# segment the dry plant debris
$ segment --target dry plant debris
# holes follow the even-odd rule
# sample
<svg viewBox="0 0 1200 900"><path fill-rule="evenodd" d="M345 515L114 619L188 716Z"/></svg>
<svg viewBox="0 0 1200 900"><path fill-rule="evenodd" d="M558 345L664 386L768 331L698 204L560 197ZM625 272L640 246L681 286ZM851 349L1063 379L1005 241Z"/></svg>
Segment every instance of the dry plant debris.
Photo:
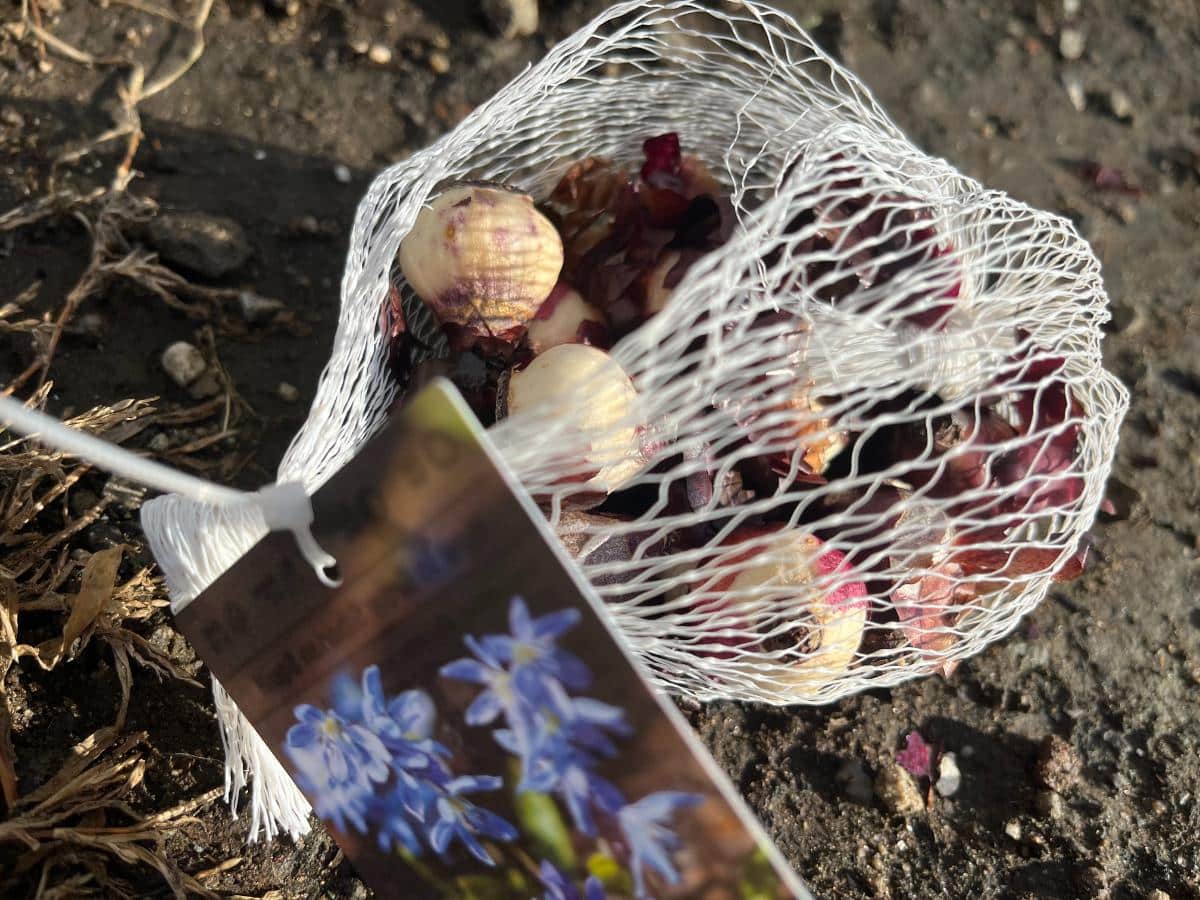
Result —
<svg viewBox="0 0 1200 900"><path fill-rule="evenodd" d="M0 786L8 818L0 826L0 846L18 844L27 851L15 859L8 886L37 871L38 896L137 896L137 890L109 868L115 863L156 870L177 897L208 895L197 879L179 870L159 849L166 832L189 824L190 813L220 796L216 788L166 810L146 815L134 809L133 800L145 772L144 734L125 733L135 663L143 669L201 687L136 628L168 604L161 581L149 568L139 568L123 579L120 574L128 550L120 545L89 554L70 548L71 538L98 517L114 496L108 490L89 507L72 515L66 502L68 492L88 471L87 465L19 438L0 445L0 546L5 549L0 571L0 741ZM22 795L13 743L9 688L32 673L16 664L27 656L46 672L77 659L92 641L102 643L111 654L120 689L116 719L74 746L56 775ZM70 420L71 424L120 443L127 441L155 422L187 420L197 412L160 413L146 401L125 401L109 407L98 407ZM33 643L25 634L44 630L46 615L54 616L58 626L53 636ZM214 419L221 407L209 402L199 411ZM36 397L44 401L49 384Z"/></svg>
<svg viewBox="0 0 1200 900"><path fill-rule="evenodd" d="M0 433L0 719L0 787L6 814L0 825L0 895L34 887L36 898L144 896L147 874L156 873L176 897L216 896L201 883L239 865L241 859L228 859L193 875L182 871L163 849L166 836L196 821L192 814L221 795L221 789L206 790L170 808L148 812L138 802L151 751L145 732L128 733L126 723L136 670L202 687L141 632L168 602L162 581L150 567L134 567L128 547L120 545L87 553L76 540L123 492L126 507L141 499L111 478L94 502L71 509L70 490L92 471L88 465L33 442ZM228 482L251 460L253 449L230 441L254 412L238 393L218 356L218 335L244 334L243 290L194 284L135 240L159 211L154 201L129 191L142 132L138 103L172 86L204 54L204 29L213 0L203 0L185 17L143 0L115 1L171 23L189 40L185 53L151 73L133 57L102 58L63 41L45 27L39 0L22 0L19 21L0 24L9 37L34 47L42 72L52 69L51 57L122 72L118 109L112 127L69 148L54 161L42 195L0 214L0 234L55 218L72 217L86 229L90 246L86 268L52 312L39 317L29 312L43 285L36 281L0 305L0 332L32 341L34 359L0 390L7 396L33 388L28 403L42 408L50 395L52 366L63 335L73 329L81 306L119 283L130 283L198 323L197 342L216 381L215 395L193 407L158 409L151 400L125 400L71 417L67 423L120 444L130 443L149 427L170 429L177 442L153 449L161 460ZM25 680L79 660L91 644L101 645L110 655L120 689L115 719L72 746L59 770L35 788L22 792L21 762L13 746L13 696ZM58 171L119 140L125 149L107 184L83 190L57 184ZM270 324L297 333L305 330L283 310Z"/></svg>

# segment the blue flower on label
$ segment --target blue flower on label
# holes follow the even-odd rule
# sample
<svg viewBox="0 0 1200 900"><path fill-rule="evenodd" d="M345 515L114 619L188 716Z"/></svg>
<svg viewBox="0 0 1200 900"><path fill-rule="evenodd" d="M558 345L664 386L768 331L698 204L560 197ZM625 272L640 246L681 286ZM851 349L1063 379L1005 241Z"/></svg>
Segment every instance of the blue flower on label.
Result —
<svg viewBox="0 0 1200 900"><path fill-rule="evenodd" d="M336 674L331 681L330 690L333 711L347 721L358 723L362 722L363 693L360 680L355 678L344 670Z"/></svg>
<svg viewBox="0 0 1200 900"><path fill-rule="evenodd" d="M290 728L285 739L285 751L296 767L298 780L312 796L317 815L332 822L338 830L345 831L347 821L360 833L366 830L365 815L375 784L386 781L389 775L392 755L377 735L361 725L347 721L335 712L321 710L306 703L294 708L298 723Z"/></svg>
<svg viewBox="0 0 1200 900"><path fill-rule="evenodd" d="M362 678L362 717L366 726L380 738L393 755L392 764L398 769L413 770L444 767L438 756L449 756L449 750L431 739L437 710L432 699L425 691L415 689L406 691L386 702L383 694L379 668L373 665L364 670Z"/></svg>
<svg viewBox="0 0 1200 900"><path fill-rule="evenodd" d="M380 849L386 852L401 848L405 849L415 856L420 856L423 850L422 842L417 830L421 824L421 817L413 815L406 802L408 797L402 796L399 785L382 797L372 796L368 808L369 818L377 828L377 841Z"/></svg>
<svg viewBox="0 0 1200 900"><path fill-rule="evenodd" d="M485 644L467 635L463 640L476 658L465 657L441 667L440 674L444 677L485 686L465 712L464 719L468 725L477 726L491 724L503 714L514 745L519 749L512 752L523 758L528 755L533 727L533 708L529 699L542 695L542 687L534 672L528 668L510 672Z"/></svg>
<svg viewBox="0 0 1200 900"><path fill-rule="evenodd" d="M472 855L487 865L494 865L495 861L480 842L481 838L507 842L515 840L518 836L518 830L502 817L465 799L464 795L501 789L503 779L493 776L460 776L450 781L435 802L428 834L430 844L437 853L444 854L456 838Z"/></svg>
<svg viewBox="0 0 1200 900"><path fill-rule="evenodd" d="M617 814L618 823L631 855L630 868L634 878L636 898L648 897L645 881L645 869L656 871L668 884L678 884L679 876L671 856L682 842L667 825L677 810L697 805L704 800L702 795L678 791L664 791L648 795L635 803L623 807Z"/></svg>
<svg viewBox="0 0 1200 900"><path fill-rule="evenodd" d="M444 583L454 576L463 564L463 555L460 549L452 543L437 541L423 535L414 537L407 542L405 549L406 559L412 578L419 584L429 587Z"/></svg>
<svg viewBox="0 0 1200 900"><path fill-rule="evenodd" d="M591 837L597 834L593 810L599 810L610 815L619 811L625 804L625 797L615 786L573 759L563 768L553 789L566 805L575 826L582 834Z"/></svg>
<svg viewBox="0 0 1200 900"><path fill-rule="evenodd" d="M571 690L584 690L591 684L592 676L586 665L573 654L557 646L555 641L580 621L581 615L577 609L567 608L532 619L523 598L515 596L510 600L509 619L510 635L490 635L483 638L482 642L491 655L501 663L510 665L514 670L528 667L544 678L554 680Z"/></svg>
<svg viewBox="0 0 1200 900"><path fill-rule="evenodd" d="M547 891L542 900L606 900L606 896L602 883L594 876L589 876L584 883L583 892L549 861L542 861L539 871L539 877Z"/></svg>
<svg viewBox="0 0 1200 900"><path fill-rule="evenodd" d="M473 726L491 724L501 713L510 709L516 700L512 686L512 676L499 659L480 642L468 634L463 641L476 658L464 657L442 666L439 673L444 677L481 685L486 688L474 700L464 715L466 723Z"/></svg>
<svg viewBox="0 0 1200 900"><path fill-rule="evenodd" d="M599 757L616 756L616 748L607 734L627 735L631 732L622 710L594 699L570 696L558 682L549 682L537 698L530 698L529 705L534 708L532 735L524 749L509 730L499 730L494 735L499 744L522 759L522 775L519 789L558 794L565 803L577 829L585 835L594 836L596 831L592 808L611 814L624 804L624 798L614 786L593 771Z"/></svg>
<svg viewBox="0 0 1200 900"><path fill-rule="evenodd" d="M523 759L521 789L556 794L563 800L577 829L585 835L595 836L596 830L592 808L613 815L626 801L618 789L593 771L597 761L595 750L578 739L596 725L586 715L593 710L587 705L558 706L562 718L550 709L544 709L539 713L531 751ZM597 719L610 725L624 724L622 711L594 701ZM506 735L497 734L497 739L504 747ZM607 743L607 738L597 729L597 737Z"/></svg>

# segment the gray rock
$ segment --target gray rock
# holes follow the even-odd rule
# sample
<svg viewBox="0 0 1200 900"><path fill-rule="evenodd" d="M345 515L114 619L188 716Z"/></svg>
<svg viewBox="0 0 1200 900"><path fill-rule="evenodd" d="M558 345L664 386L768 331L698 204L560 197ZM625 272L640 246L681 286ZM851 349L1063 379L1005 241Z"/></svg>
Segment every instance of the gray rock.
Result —
<svg viewBox="0 0 1200 900"><path fill-rule="evenodd" d="M99 502L99 496L92 491L85 488L77 488L70 491L68 502L68 508L71 515L76 517L80 516L93 507Z"/></svg>
<svg viewBox="0 0 1200 900"><path fill-rule="evenodd" d="M107 324L104 316L96 312L88 312L78 318L74 330L83 337L93 341L98 341L103 338L107 330Z"/></svg>
<svg viewBox="0 0 1200 900"><path fill-rule="evenodd" d="M125 544L125 536L112 522L102 521L94 524L85 529L82 534L82 542L85 548L91 551L96 552Z"/></svg>
<svg viewBox="0 0 1200 900"><path fill-rule="evenodd" d="M1022 834L1022 828L1020 823L1017 819L1012 819L1007 822L1004 829L1006 835L1015 841L1020 841Z"/></svg>
<svg viewBox="0 0 1200 900"><path fill-rule="evenodd" d="M494 32L505 39L535 34L539 26L539 14L537 0L481 0L481 11Z"/></svg>
<svg viewBox="0 0 1200 900"><path fill-rule="evenodd" d="M287 382L280 382L276 390L277 394L283 402L294 403L299 399L299 390L294 386Z"/></svg>
<svg viewBox="0 0 1200 900"><path fill-rule="evenodd" d="M210 278L217 278L241 267L249 258L252 251L241 225L231 219L193 211L173 212L162 212L151 221L147 229L147 239L164 261Z"/></svg>
<svg viewBox="0 0 1200 900"><path fill-rule="evenodd" d="M174 383L183 388L187 388L199 379L206 371L207 364L200 350L192 344L183 341L179 341L168 346L162 355L161 362L164 370Z"/></svg>
<svg viewBox="0 0 1200 900"><path fill-rule="evenodd" d="M272 320L278 312L284 308L284 304L278 300L262 297L250 291L241 291L238 296L239 310L244 320L250 324L261 324Z"/></svg>
<svg viewBox="0 0 1200 900"><path fill-rule="evenodd" d="M323 231L321 224L315 216L310 214L300 214L289 219L288 228L289 233L298 237L314 237L322 235Z"/></svg>

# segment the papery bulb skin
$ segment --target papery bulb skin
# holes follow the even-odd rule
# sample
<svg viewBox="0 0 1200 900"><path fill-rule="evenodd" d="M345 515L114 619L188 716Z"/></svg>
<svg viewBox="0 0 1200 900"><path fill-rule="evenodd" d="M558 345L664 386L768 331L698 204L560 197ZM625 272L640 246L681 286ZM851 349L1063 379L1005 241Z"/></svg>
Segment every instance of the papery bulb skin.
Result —
<svg viewBox="0 0 1200 900"><path fill-rule="evenodd" d="M502 187L465 184L448 188L420 211L409 233L400 244L399 263L405 279L438 320L455 350L481 344L497 346L515 345L558 281L563 262L563 242L553 224L535 208L531 197Z"/></svg>

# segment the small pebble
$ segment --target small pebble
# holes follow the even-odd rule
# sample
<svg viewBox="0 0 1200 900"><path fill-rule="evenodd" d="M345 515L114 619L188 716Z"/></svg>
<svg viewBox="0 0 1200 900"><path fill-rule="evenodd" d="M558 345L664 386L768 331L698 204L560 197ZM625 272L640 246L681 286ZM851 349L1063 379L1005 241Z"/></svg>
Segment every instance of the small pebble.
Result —
<svg viewBox="0 0 1200 900"><path fill-rule="evenodd" d="M93 492L85 488L81 488L70 491L68 501L68 508L72 516L79 517L96 505L99 501L99 497Z"/></svg>
<svg viewBox="0 0 1200 900"><path fill-rule="evenodd" d="M835 779L842 787L846 795L850 799L863 804L870 804L873 795L871 779L860 760L848 760L841 766L836 774Z"/></svg>
<svg viewBox="0 0 1200 900"><path fill-rule="evenodd" d="M955 754L948 751L941 756L938 767L938 777L935 784L935 789L942 797L951 797L958 791L961 785L961 773L958 767Z"/></svg>
<svg viewBox="0 0 1200 900"><path fill-rule="evenodd" d="M437 74L445 74L450 71L451 64L448 56L444 53L440 51L434 51L429 55L428 64L431 70Z"/></svg>
<svg viewBox="0 0 1200 900"><path fill-rule="evenodd" d="M354 38L349 41L348 45L351 51L359 55L365 55L370 48L369 42L364 38Z"/></svg>
<svg viewBox="0 0 1200 900"><path fill-rule="evenodd" d="M1007 822L1004 830L1006 835L1015 841L1020 841L1022 834L1022 829L1018 820L1012 819Z"/></svg>
<svg viewBox="0 0 1200 900"><path fill-rule="evenodd" d="M1113 114L1117 119L1124 120L1132 120L1134 112L1133 104L1128 95L1123 91L1119 89L1113 89L1109 95L1109 105Z"/></svg>
<svg viewBox="0 0 1200 900"><path fill-rule="evenodd" d="M286 382L280 382L276 390L277 394L283 402L291 403L296 402L299 398L299 390L294 386Z"/></svg>
<svg viewBox="0 0 1200 900"><path fill-rule="evenodd" d="M103 316L96 312L89 312L80 317L76 322L76 329L78 333L93 340L101 339L107 329L107 324Z"/></svg>
<svg viewBox="0 0 1200 900"><path fill-rule="evenodd" d="M251 256L252 250L243 229L237 222L229 218L195 211L165 211L158 214L147 226L147 239L164 261L211 278L218 278L241 267Z"/></svg>
<svg viewBox="0 0 1200 900"><path fill-rule="evenodd" d="M152 437L148 443L148 447L152 452L161 453L165 451L170 445L170 439L166 433L160 431Z"/></svg>
<svg viewBox="0 0 1200 900"><path fill-rule="evenodd" d="M1063 73L1061 80L1073 108L1078 112L1085 112L1087 104L1086 93L1082 81L1076 73Z"/></svg>
<svg viewBox="0 0 1200 900"><path fill-rule="evenodd" d="M1068 27L1061 31L1059 39L1059 49L1063 58L1069 60L1077 60L1083 55L1085 47L1085 36L1078 28Z"/></svg>
<svg viewBox="0 0 1200 900"><path fill-rule="evenodd" d="M1130 203L1120 203L1117 208L1118 216L1124 224L1134 224L1137 219L1137 211L1135 206Z"/></svg>
<svg viewBox="0 0 1200 900"><path fill-rule="evenodd" d="M238 297L239 310L244 320L251 324L259 324L271 320L283 307L283 303L277 300L262 297L251 291L241 291Z"/></svg>
<svg viewBox="0 0 1200 900"><path fill-rule="evenodd" d="M494 32L503 38L510 39L515 37L532 35L537 33L539 22L538 0L481 0L481 11Z"/></svg>
<svg viewBox="0 0 1200 900"><path fill-rule="evenodd" d="M172 344L163 352L161 362L166 373L179 387L186 388L200 378L207 368L207 364L200 350L190 343L180 341Z"/></svg>
<svg viewBox="0 0 1200 900"><path fill-rule="evenodd" d="M339 183L348 184L352 179L352 173L348 166L338 163L333 168L333 173L334 177Z"/></svg>
<svg viewBox="0 0 1200 900"><path fill-rule="evenodd" d="M367 55L371 62L380 65L386 65L391 62L393 54L391 48L379 43L370 45Z"/></svg>
<svg viewBox="0 0 1200 900"><path fill-rule="evenodd" d="M1038 792L1035 798L1035 805L1038 813L1043 817L1055 820L1063 818L1065 810L1063 801L1059 793L1049 790L1043 790Z"/></svg>
<svg viewBox="0 0 1200 900"><path fill-rule="evenodd" d="M288 221L288 231L293 235L309 237L316 236L321 234L321 228L320 223L316 217L310 214L296 215Z"/></svg>
<svg viewBox="0 0 1200 900"><path fill-rule="evenodd" d="M1048 735L1041 743L1034 771L1037 781L1044 786L1059 793L1064 793L1074 785L1079 775L1081 764L1079 756L1070 744L1056 735Z"/></svg>
<svg viewBox="0 0 1200 900"><path fill-rule="evenodd" d="M83 531L81 537L85 548L94 553L102 550L125 545L125 536L116 526L109 522L102 521L94 524Z"/></svg>
<svg viewBox="0 0 1200 900"><path fill-rule="evenodd" d="M1147 894L1147 900L1172 900L1172 896L1162 889L1156 889Z"/></svg>
<svg viewBox="0 0 1200 900"><path fill-rule="evenodd" d="M874 793L886 810L898 815L908 815L921 812L924 808L923 799L914 778L897 763L889 762L883 766L873 782Z"/></svg>

